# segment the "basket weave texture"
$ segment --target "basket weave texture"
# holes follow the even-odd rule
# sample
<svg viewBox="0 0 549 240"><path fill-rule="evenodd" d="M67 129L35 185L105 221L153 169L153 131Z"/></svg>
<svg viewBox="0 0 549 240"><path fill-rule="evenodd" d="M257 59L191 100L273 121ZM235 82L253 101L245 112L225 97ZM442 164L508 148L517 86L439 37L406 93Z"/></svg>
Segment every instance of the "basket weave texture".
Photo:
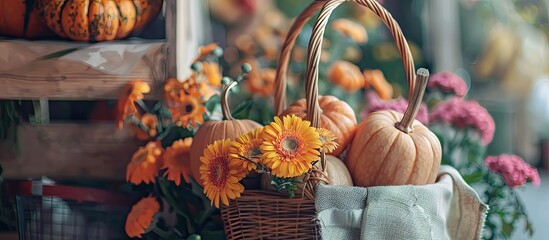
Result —
<svg viewBox="0 0 549 240"><path fill-rule="evenodd" d="M228 239L320 239L319 228L317 224L314 197L315 186L321 182L326 182L321 175L326 171L318 173L318 168L313 167L313 171L308 175L303 193L308 198L296 198L290 199L285 195L273 192L256 190L245 190L241 197L232 201L228 207L222 206L221 215L225 225L225 231ZM275 81L274 111L279 116L286 107L286 75L292 50L299 34L305 25L316 12L321 9L314 26L308 48L307 61L306 81L305 86L307 106L307 120L311 122L313 127L320 127L320 120L321 112L318 102L318 76L323 36L326 25L333 10L343 2L350 1L369 8L384 22L391 32L400 54L406 75L409 92L411 93L416 86L416 78L413 59L408 45L397 22L393 19L390 13L386 10L375 0L316 0L309 5L295 20L290 29L281 50ZM326 170L326 162L324 153L321 153L320 162L322 169Z"/></svg>

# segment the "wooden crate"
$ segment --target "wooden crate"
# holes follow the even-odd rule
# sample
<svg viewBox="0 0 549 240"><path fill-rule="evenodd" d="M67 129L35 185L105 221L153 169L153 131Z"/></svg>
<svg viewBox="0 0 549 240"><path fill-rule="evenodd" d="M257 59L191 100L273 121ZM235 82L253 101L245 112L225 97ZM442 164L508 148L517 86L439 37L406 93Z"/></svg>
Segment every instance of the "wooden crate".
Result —
<svg viewBox="0 0 549 240"><path fill-rule="evenodd" d="M23 68L12 68L8 71L0 71L0 99L39 100L43 108L47 110L49 100L100 100L117 99L120 91L127 83L135 79L140 79L150 84L153 90L146 98L158 100L161 96L160 86L169 76L184 79L189 72L188 68L196 52L198 45L207 41L200 32L196 18L199 18L200 11L192 11L201 7L202 0L191 0L185 1L165 0L166 35L164 40L152 41L154 45L136 64L127 75L112 75L89 67L82 63L62 61L51 59L33 62ZM52 124L34 125L26 123L19 126L17 133L20 149L18 153L1 146L8 144L0 142L0 162L4 169L4 177L8 179L25 179L46 176L56 179L77 179L124 180L125 168L132 154L142 143L138 142L124 130L116 130L114 122L96 123L86 123L70 122L56 123L52 120ZM41 41L26 42L14 41L18 47L8 47L8 51L21 51L21 47L30 49ZM74 44L60 41L51 45L60 47L64 44ZM124 41L116 41L111 44L124 44ZM107 46L112 43L99 43Z"/></svg>

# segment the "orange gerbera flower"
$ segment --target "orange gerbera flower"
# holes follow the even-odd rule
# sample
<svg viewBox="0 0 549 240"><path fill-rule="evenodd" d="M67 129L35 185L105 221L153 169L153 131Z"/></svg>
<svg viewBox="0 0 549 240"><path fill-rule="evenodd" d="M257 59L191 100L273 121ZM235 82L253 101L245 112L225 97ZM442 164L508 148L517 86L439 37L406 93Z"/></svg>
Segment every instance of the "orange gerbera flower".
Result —
<svg viewBox="0 0 549 240"><path fill-rule="evenodd" d="M382 71L377 69L373 70L364 70L363 73L365 83L365 87L369 87L372 86L376 92L377 92L381 99L388 100L386 99L391 99L393 95L393 89L391 84L386 80Z"/></svg>
<svg viewBox="0 0 549 240"><path fill-rule="evenodd" d="M181 82L174 78L170 78L165 82L164 87L165 97L168 102L178 101L180 95L184 94L186 90L186 88L185 84Z"/></svg>
<svg viewBox="0 0 549 240"><path fill-rule="evenodd" d="M254 170L258 167L256 165L249 160L259 163L261 156L261 152L260 147L263 141L261 136L263 132L263 128L258 128L238 137L236 141L232 142L230 149L231 157L242 161L242 166L248 171ZM243 156L247 159L242 159Z"/></svg>
<svg viewBox="0 0 549 240"><path fill-rule="evenodd" d="M336 138L335 134L328 130L323 128L318 128L317 131L318 131L320 140L322 144L321 149L322 150L326 153L330 153L334 151L338 146L338 143L334 140L336 140Z"/></svg>
<svg viewBox="0 0 549 240"><path fill-rule="evenodd" d="M141 238L142 236L150 227L153 222L155 216L160 210L160 204L153 196L143 198L133 206L130 212L127 217L125 228L127 235L132 238L136 237Z"/></svg>
<svg viewBox="0 0 549 240"><path fill-rule="evenodd" d="M344 36L351 38L354 42L359 43L366 43L368 39L368 36L365 28L361 25L348 19L340 18L341 19L334 20L332 24L333 29L338 32L342 34Z"/></svg>
<svg viewBox="0 0 549 240"><path fill-rule="evenodd" d="M125 86L121 93L120 97L117 103L117 113L116 120L118 124L118 128L122 128L123 124L125 120L129 115L138 113L137 108L135 105L136 102L144 98L144 93L150 93L150 88L147 83L140 80L134 80Z"/></svg>
<svg viewBox="0 0 549 240"><path fill-rule="evenodd" d="M158 172L160 163L159 161L163 150L160 143L152 141L147 143L145 147L140 147L133 155L131 160L127 167L126 176L126 180L136 185L142 182L148 184L151 182L155 183L155 178Z"/></svg>
<svg viewBox="0 0 549 240"><path fill-rule="evenodd" d="M200 46L198 50L199 54L194 61L197 61L203 58L212 53L215 49L219 48L219 45L216 43L212 43L202 46Z"/></svg>
<svg viewBox="0 0 549 240"><path fill-rule="evenodd" d="M361 72L359 68L354 64L350 62L346 61L337 61L332 64L328 70L328 80L334 84L340 87L348 92L353 92L360 89L364 86L364 77Z"/></svg>
<svg viewBox="0 0 549 240"><path fill-rule="evenodd" d="M218 64L217 63L213 63L203 62L202 64L203 72L207 81L210 85L218 87L221 85L221 81L222 77L220 68Z"/></svg>
<svg viewBox="0 0 549 240"><path fill-rule="evenodd" d="M208 145L200 159L202 163L199 170L200 172L200 177L204 183L204 192L211 201L212 204L219 208L220 201L227 206L229 205L229 199L234 199L241 196L241 194L244 190L244 186L238 182L246 176L246 173L239 160L230 157L230 152L231 140L229 139L215 141L213 144Z"/></svg>
<svg viewBox="0 0 549 240"><path fill-rule="evenodd" d="M140 140L146 140L157 135L158 118L154 115L152 114L146 113L142 116L141 117L140 122L145 128L146 126L147 131L146 131L135 123L130 124L130 130L133 134L137 138Z"/></svg>
<svg viewBox="0 0 549 240"><path fill-rule="evenodd" d="M284 116L282 120L275 115L274 120L275 121L264 127L262 137L264 141L260 148L261 148L263 160L267 166L271 169L271 172L274 176L286 178L298 176L307 172L312 168L312 163L318 160L320 154L318 150L322 145L319 135L316 128L309 126L312 124L308 121L305 121L293 114L290 116Z"/></svg>
<svg viewBox="0 0 549 240"><path fill-rule="evenodd" d="M189 94L182 94L177 101L172 102L168 102L168 107L172 115L172 119L178 126L182 126L187 127L190 123L192 127L196 127L204 121L203 116L206 112L205 106L203 105L204 101L201 97L200 92L196 91L193 91Z"/></svg>
<svg viewBox="0 0 549 240"><path fill-rule="evenodd" d="M249 76L247 80L247 85L249 89L252 93L264 96L271 96L274 91L274 85L276 74L276 70L272 68L265 68L261 70L255 70L252 66L252 72L247 76Z"/></svg>
<svg viewBox="0 0 549 240"><path fill-rule="evenodd" d="M186 183L190 183L189 177L190 165L190 147L192 143L192 138L185 138L174 142L171 146L167 148L163 156L164 162L163 168L167 169L164 175L170 180L175 182L176 185L179 185L181 181L181 176L183 176Z"/></svg>

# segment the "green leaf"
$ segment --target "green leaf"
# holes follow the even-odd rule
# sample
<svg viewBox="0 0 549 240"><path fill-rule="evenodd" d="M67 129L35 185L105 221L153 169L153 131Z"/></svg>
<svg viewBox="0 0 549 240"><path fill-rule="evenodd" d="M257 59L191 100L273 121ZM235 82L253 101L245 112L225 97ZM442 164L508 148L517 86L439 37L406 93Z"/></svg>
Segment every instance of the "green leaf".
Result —
<svg viewBox="0 0 549 240"><path fill-rule="evenodd" d="M74 47L76 48L72 48L66 49L52 53L45 55L41 57L37 58L37 60L45 60L62 57L63 56L78 50L81 48L79 47Z"/></svg>
<svg viewBox="0 0 549 240"><path fill-rule="evenodd" d="M232 112L232 116L237 119L248 119L250 110L253 105L253 100L251 99L248 100L243 102L238 105Z"/></svg>
<svg viewBox="0 0 549 240"><path fill-rule="evenodd" d="M215 110L216 106L220 104L221 100L221 99L220 95L212 95L205 104L205 106L208 112L211 112Z"/></svg>
<svg viewBox="0 0 549 240"><path fill-rule="evenodd" d="M479 182L483 179L484 175L482 172L474 172L468 175L464 175L463 178L467 184L473 184Z"/></svg>
<svg viewBox="0 0 549 240"><path fill-rule="evenodd" d="M502 225L501 231L504 236L509 237L510 237L513 232L514 228L512 224L505 222L503 222Z"/></svg>

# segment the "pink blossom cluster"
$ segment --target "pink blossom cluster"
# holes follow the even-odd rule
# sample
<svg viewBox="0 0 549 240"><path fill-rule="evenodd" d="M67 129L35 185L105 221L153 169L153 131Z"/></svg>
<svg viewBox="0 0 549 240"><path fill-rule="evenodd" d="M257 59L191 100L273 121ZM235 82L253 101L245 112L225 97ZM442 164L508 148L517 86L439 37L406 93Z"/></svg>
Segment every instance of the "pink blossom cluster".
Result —
<svg viewBox="0 0 549 240"><path fill-rule="evenodd" d="M361 117L364 119L368 113L383 110L393 110L402 113L404 113L408 105L408 101L402 97L398 99L386 101L380 99L378 95L375 92L369 91L366 94L366 98L368 102L368 106L361 112ZM429 120L427 107L425 104L421 104L419 111L416 117L416 119L425 125L429 124Z"/></svg>
<svg viewBox="0 0 549 240"><path fill-rule="evenodd" d="M429 122L446 122L458 128L465 128L470 127L476 130L480 135L482 144L487 145L492 141L495 130L495 123L492 117L485 108L475 101L469 101L456 97L449 98L450 99L440 103L431 111L429 118Z"/></svg>
<svg viewBox="0 0 549 240"><path fill-rule="evenodd" d="M450 72L445 71L441 72L435 74L430 77L428 84L428 89L439 89L444 92L455 94L458 97L462 97L466 95L468 89L467 85L463 79L459 76Z"/></svg>
<svg viewBox="0 0 549 240"><path fill-rule="evenodd" d="M499 156L488 156L485 161L485 163L492 171L500 174L503 178L507 185L512 188L523 186L529 178L532 181L534 185L539 186L540 182L540 178L537 169L536 169L525 162L519 156L503 154Z"/></svg>

